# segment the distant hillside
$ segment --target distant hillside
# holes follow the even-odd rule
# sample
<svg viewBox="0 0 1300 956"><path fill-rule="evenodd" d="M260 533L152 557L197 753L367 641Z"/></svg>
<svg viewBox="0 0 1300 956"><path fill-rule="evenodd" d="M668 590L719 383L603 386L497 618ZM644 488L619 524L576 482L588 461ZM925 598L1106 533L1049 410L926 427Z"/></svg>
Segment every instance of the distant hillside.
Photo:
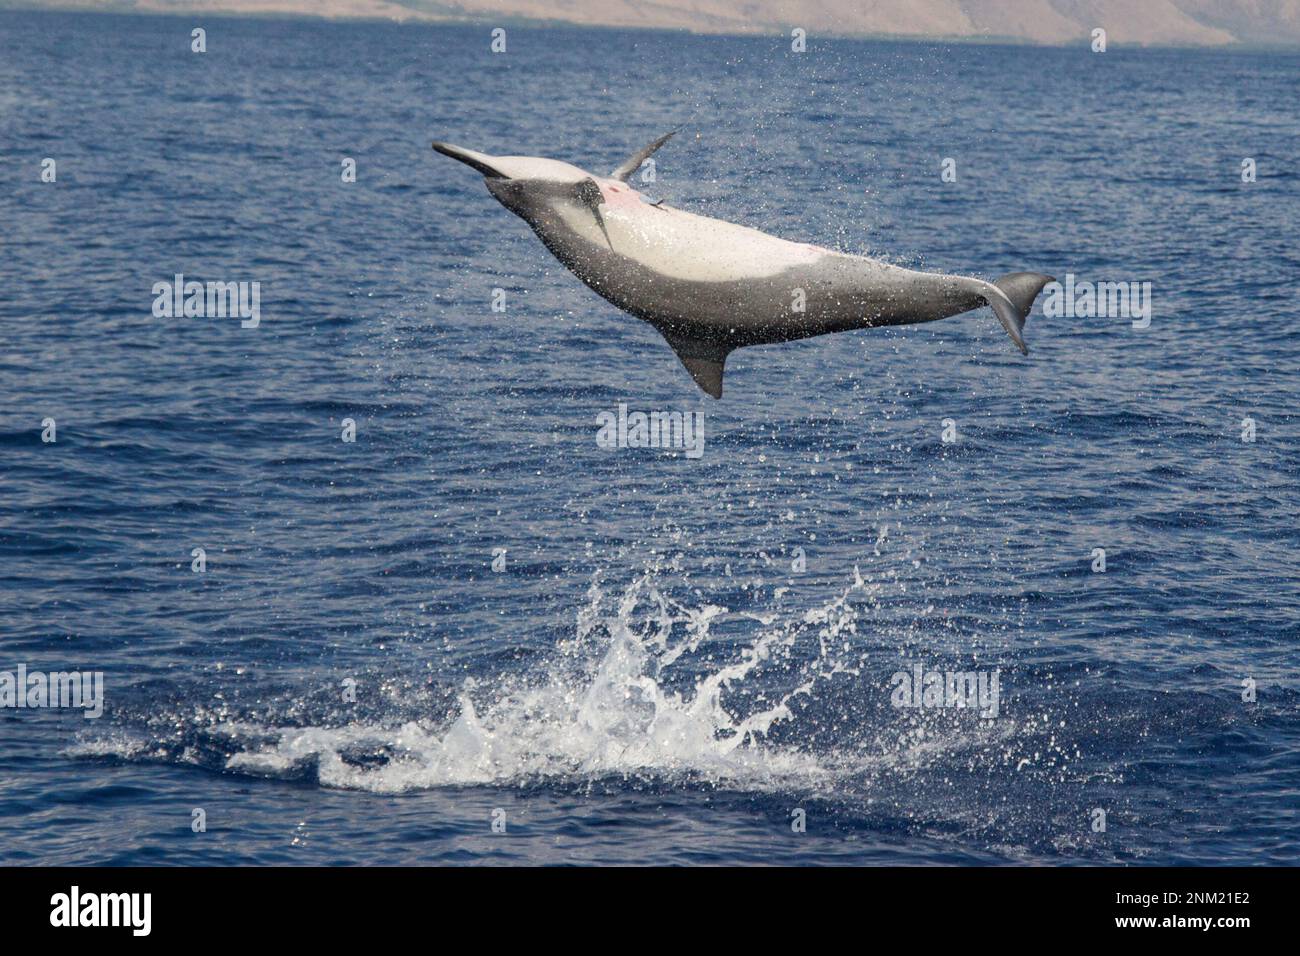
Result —
<svg viewBox="0 0 1300 956"><path fill-rule="evenodd" d="M1219 46L1237 43L1300 46L1300 0L454 0L123 0L0 0L0 6L95 9L140 12L282 14L344 18L364 17L403 20L471 20L489 22L496 18L551 20L586 25L680 29L704 33L783 33L800 26L813 35L991 39L1053 44L1084 42L1094 27L1105 27L1109 42L1118 44Z"/></svg>

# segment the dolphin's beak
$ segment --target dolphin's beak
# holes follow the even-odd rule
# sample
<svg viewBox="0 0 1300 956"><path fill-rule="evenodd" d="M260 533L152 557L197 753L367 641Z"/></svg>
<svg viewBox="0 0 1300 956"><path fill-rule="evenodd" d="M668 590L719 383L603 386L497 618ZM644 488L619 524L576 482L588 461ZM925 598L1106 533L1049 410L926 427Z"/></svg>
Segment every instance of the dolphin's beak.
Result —
<svg viewBox="0 0 1300 956"><path fill-rule="evenodd" d="M433 150L457 160L473 168L489 178L502 179L510 178L494 165L495 159L491 156L452 145L434 141L432 145Z"/></svg>

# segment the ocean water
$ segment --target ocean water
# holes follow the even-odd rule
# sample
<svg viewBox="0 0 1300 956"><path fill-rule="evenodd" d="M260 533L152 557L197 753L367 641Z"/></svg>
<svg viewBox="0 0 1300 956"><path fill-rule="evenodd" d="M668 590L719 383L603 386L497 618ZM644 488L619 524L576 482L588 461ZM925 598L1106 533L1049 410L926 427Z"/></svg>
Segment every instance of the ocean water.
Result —
<svg viewBox="0 0 1300 956"><path fill-rule="evenodd" d="M1300 532L1297 128L1300 56L1246 52L1056 49L812 39L802 55L785 40L509 26L506 54L491 54L487 27L0 12L0 284L0 669L103 671L106 706L99 720L68 709L0 709L0 862L21 864L496 863L1294 864L1300 854ZM680 207L911 267L992 277L1021 269L1151 284L1151 319L1031 316L1022 358L987 310L923 326L855 332L733 353L722 401L702 396L658 334L587 291L465 169L428 149L434 138L489 152L553 156L604 174L643 143L679 125L644 192ZM597 446L597 416L618 408L704 413L704 454ZM260 320L153 317L153 283L188 279L261 282ZM999 676L999 712L893 706L894 675L915 668ZM207 53L190 52L192 27L206 28Z"/></svg>

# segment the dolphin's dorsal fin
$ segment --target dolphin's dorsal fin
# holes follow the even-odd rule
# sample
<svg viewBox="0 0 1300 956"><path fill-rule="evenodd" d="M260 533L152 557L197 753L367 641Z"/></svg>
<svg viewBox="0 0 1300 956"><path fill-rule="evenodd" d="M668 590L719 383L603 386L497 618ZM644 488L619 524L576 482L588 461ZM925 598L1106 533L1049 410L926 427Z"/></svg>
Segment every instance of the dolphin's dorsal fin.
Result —
<svg viewBox="0 0 1300 956"><path fill-rule="evenodd" d="M636 172L645 161L675 134L678 130L673 130L657 139L631 156L611 174L611 178L626 182L632 174Z"/></svg>
<svg viewBox="0 0 1300 956"><path fill-rule="evenodd" d="M733 347L660 330L667 342L674 350L698 386L713 398L721 398L725 361Z"/></svg>

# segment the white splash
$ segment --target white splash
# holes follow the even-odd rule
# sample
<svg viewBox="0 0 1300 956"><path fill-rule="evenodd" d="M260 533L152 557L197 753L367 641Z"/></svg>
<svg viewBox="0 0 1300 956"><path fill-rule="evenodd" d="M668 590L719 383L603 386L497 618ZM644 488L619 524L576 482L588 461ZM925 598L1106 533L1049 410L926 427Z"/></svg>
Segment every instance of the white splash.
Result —
<svg viewBox="0 0 1300 956"><path fill-rule="evenodd" d="M467 681L459 696L459 714L443 729L419 720L392 727L365 725L273 729L227 723L217 728L239 750L227 761L227 769L278 776L315 763L321 785L387 793L452 785L501 784L546 778L593 779L615 775L661 778L700 777L716 785L765 790L796 784L808 787L832 775L813 755L793 747L773 747L764 740L775 724L792 718L791 701L837 673L857 673L840 659L857 622L850 594L867 587L855 569L853 584L835 600L784 626L767 617L740 615L758 623L758 636L741 648L710 635L711 627L732 613L713 604L692 610L661 594L649 572L628 587L609 614L598 581L593 578L588 605L579 612L574 637L561 643L543 679L509 678L492 687ZM742 700L764 699L761 693L729 694L768 663L780 663L798 684L764 706L751 703L745 714ZM684 693L668 689L670 667L686 664L705 670ZM345 754L384 753L383 763L348 761Z"/></svg>

